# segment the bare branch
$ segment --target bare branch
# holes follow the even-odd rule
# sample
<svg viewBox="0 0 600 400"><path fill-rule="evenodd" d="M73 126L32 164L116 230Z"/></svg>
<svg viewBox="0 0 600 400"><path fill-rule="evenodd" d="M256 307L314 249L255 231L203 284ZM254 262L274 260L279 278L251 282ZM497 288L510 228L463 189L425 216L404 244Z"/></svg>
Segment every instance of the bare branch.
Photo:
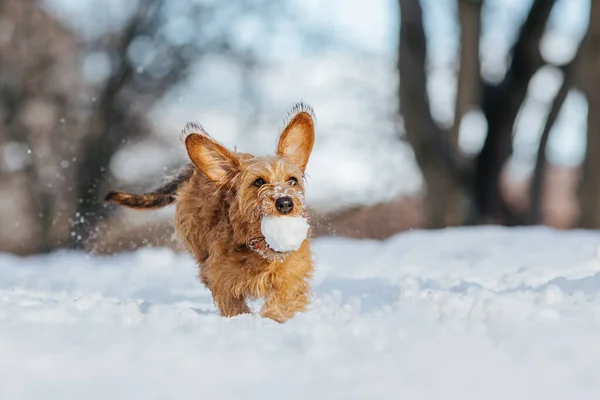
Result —
<svg viewBox="0 0 600 400"><path fill-rule="evenodd" d="M457 90L454 121L451 132L451 138L455 147L458 148L458 143L460 124L463 116L471 107L478 103L479 92L480 88L480 69L479 42L481 26L481 16L482 0L459 0L458 4L460 27L460 65L458 75Z"/></svg>
<svg viewBox="0 0 600 400"><path fill-rule="evenodd" d="M538 224L542 222L542 201L544 189L546 165L546 149L549 139L551 130L555 123L571 88L573 87L580 57L581 45L580 45L575 56L572 61L563 68L563 81L551 105L544 127L542 131L538 148L535 167L530 188L530 211L529 222L532 224Z"/></svg>

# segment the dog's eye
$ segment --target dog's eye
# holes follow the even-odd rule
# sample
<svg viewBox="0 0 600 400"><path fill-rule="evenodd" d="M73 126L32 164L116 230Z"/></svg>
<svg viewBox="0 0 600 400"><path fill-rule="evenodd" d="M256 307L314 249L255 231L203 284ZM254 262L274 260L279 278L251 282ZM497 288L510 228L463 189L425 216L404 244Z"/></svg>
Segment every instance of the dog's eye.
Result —
<svg viewBox="0 0 600 400"><path fill-rule="evenodd" d="M260 187L265 184L265 181L261 178L257 178L253 183L254 186L256 187Z"/></svg>
<svg viewBox="0 0 600 400"><path fill-rule="evenodd" d="M293 186L295 186L298 182L297 178L293 177L290 177L288 181L289 184Z"/></svg>

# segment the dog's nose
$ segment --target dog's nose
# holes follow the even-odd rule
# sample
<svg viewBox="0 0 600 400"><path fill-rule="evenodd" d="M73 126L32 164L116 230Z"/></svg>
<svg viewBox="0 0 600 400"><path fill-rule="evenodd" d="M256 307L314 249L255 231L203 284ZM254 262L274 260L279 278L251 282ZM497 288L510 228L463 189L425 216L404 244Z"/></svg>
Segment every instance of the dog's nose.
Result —
<svg viewBox="0 0 600 400"><path fill-rule="evenodd" d="M290 213L293 209L294 205L293 201L290 197L286 196L277 199L275 203L277 209L280 213L285 214Z"/></svg>

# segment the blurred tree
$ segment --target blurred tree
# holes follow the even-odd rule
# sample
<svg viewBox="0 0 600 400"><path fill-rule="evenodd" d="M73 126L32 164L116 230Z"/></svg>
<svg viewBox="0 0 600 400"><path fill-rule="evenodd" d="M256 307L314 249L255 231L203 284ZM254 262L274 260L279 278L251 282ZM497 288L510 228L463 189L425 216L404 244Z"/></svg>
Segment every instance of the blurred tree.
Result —
<svg viewBox="0 0 600 400"><path fill-rule="evenodd" d="M68 223L74 207L73 202L64 201L73 193L73 186L64 187L64 182L72 180L73 176L64 166L72 161L77 135L69 126L79 126L75 94L82 90L82 79L77 67L82 46L72 33L44 11L35 0L4 0L0 6L0 144L3 144L4 162L0 183L14 201L3 208L3 220L7 222L9 216L16 217L13 224L3 223L3 242L9 247L14 246L22 252L48 251L56 244L65 244L68 239Z"/></svg>
<svg viewBox="0 0 600 400"><path fill-rule="evenodd" d="M582 175L579 190L580 218L580 227L596 229L600 228L600 5L598 1L591 1L590 20L588 33L582 45L581 85L586 95L588 102L588 120L586 153L582 168Z"/></svg>
<svg viewBox="0 0 600 400"><path fill-rule="evenodd" d="M525 100L529 83L536 71L546 64L540 53L540 42L545 32L547 22L556 0L534 0L512 46L508 68L502 80L498 83L486 82L480 75L479 41L483 0L458 0L458 19L460 27L460 67L458 78L454 123L450 129L444 129L434 121L429 108L426 66L427 43L424 31L422 9L419 1L399 0L400 20L398 61L400 112L403 118L407 138L413 149L426 183L426 209L430 227L438 227L477 223L524 224L541 222L540 207L544 180L545 152L548 136L569 91L576 83L573 77L578 65L579 55L568 65L562 67L564 79L549 112L538 151L539 155L531 185L531 204L527 213L514 209L503 198L500 186L503 167L512 154L514 128L518 114ZM480 108L487 121L488 128L483 146L477 156L468 159L458 147L458 134L462 116L471 108ZM585 184L582 193L594 204L600 200L600 184L591 185ZM586 159L588 175L599 170L593 162ZM596 226L600 226L600 213L594 211L598 216ZM597 57L597 49L587 51ZM598 28L598 22L593 20L590 25ZM589 70L597 74L597 68ZM584 194L590 190L595 194Z"/></svg>
<svg viewBox="0 0 600 400"><path fill-rule="evenodd" d="M463 174L456 141L451 138L449 134L436 124L431 114L427 92L426 59L427 48L421 6L418 1L400 0L401 12L398 70L400 77L400 106L407 138L414 151L416 159L424 178L427 192L426 201L426 210L431 228L463 224L464 195L462 191Z"/></svg>
<svg viewBox="0 0 600 400"><path fill-rule="evenodd" d="M273 1L248 3L241 0L227 3L144 0L135 3L135 8L123 25L91 39L73 29L66 28L57 17L46 10L41 0L5 0L0 3L0 149L6 157L0 165L0 186L12 194L12 200L3 211L2 218L12 217L14 224L4 224L0 249L21 253L44 252L60 247L82 248L96 233L111 209L102 204L103 195L113 179L109 166L113 157L124 144L146 137L152 131L146 113L167 91L186 77L190 67L208 56L217 54L246 68L255 68L257 63L251 51L236 46L232 32L235 19L264 9L277 10ZM172 13L186 20L191 31L189 35L173 35ZM98 72L89 80L82 66L86 61L93 71L105 64L105 76Z"/></svg>

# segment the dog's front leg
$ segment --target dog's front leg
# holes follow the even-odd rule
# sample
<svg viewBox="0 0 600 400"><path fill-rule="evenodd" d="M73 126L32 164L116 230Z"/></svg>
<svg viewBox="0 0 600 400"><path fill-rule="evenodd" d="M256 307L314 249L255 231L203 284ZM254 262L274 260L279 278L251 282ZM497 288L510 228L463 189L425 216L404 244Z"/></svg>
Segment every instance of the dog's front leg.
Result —
<svg viewBox="0 0 600 400"><path fill-rule="evenodd" d="M225 317L233 317L242 314L247 314L252 313L246 302L246 299L243 297L236 297L231 293L224 290L213 290L212 292L215 304L218 308L221 315Z"/></svg>
<svg viewBox="0 0 600 400"><path fill-rule="evenodd" d="M306 311L309 303L308 287L296 287L292 288L286 287L275 290L269 295L264 304L261 311L261 316L272 319L280 323L283 323L292 318L296 313Z"/></svg>

